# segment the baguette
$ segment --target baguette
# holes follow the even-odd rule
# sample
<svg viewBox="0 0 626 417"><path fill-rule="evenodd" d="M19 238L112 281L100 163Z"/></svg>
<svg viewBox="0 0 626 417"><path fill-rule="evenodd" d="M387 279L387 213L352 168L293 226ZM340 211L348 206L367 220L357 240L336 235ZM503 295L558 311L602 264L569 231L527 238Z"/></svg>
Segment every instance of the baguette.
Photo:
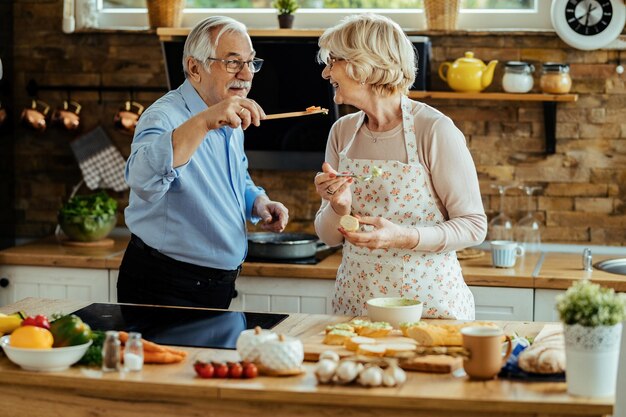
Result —
<svg viewBox="0 0 626 417"><path fill-rule="evenodd" d="M409 337L413 338L420 346L462 346L462 336L460 332L460 328L478 326L498 327L495 323L487 322L468 322L461 324L434 324L423 322L418 322L413 325L408 325L403 332Z"/></svg>
<svg viewBox="0 0 626 417"><path fill-rule="evenodd" d="M546 332L537 337L532 345L520 353L518 360L518 366L523 370L530 373L549 374L560 373L565 372L566 366L564 337L561 330L557 329L555 330Z"/></svg>
<svg viewBox="0 0 626 417"><path fill-rule="evenodd" d="M371 344L376 344L376 340L372 338L360 336L356 336L346 340L344 343L344 347L348 350L353 351L357 351L360 345Z"/></svg>
<svg viewBox="0 0 626 417"><path fill-rule="evenodd" d="M376 357L382 357L385 355L386 349L385 345L369 344L363 344L358 347L357 351L357 355L371 356Z"/></svg>
<svg viewBox="0 0 626 417"><path fill-rule="evenodd" d="M328 345L337 345L341 346L349 339L357 335L356 333L344 330L335 329L326 334L324 338L322 343Z"/></svg>

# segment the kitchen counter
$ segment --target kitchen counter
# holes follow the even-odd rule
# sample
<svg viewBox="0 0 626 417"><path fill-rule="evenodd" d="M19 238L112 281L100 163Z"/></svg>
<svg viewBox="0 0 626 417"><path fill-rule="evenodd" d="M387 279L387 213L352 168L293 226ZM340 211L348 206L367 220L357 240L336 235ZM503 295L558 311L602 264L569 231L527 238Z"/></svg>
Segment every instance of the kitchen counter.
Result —
<svg viewBox="0 0 626 417"><path fill-rule="evenodd" d="M573 280L588 278L621 291L626 291L626 276L613 274L598 270L587 272L582 270L581 253L565 253L571 245L550 245L550 250L563 250L563 252L545 252L526 255L518 260L514 268L494 268L491 264L490 252L486 251L484 255L478 258L461 261L464 276L468 285L492 287L567 289ZM18 265L105 269L118 270L129 238L128 233L120 232L111 236L115 242L112 246L88 248L61 245L52 237L0 251L0 265ZM334 280L341 261L341 252L337 251L315 265L286 264L254 262L244 262L242 276L258 277L301 278ZM616 254L608 255L597 255L598 251L594 251L594 262L621 256Z"/></svg>
<svg viewBox="0 0 626 417"><path fill-rule="evenodd" d="M198 358L236 359L236 351L184 348L190 353L185 361L174 365L146 365L140 373L103 373L96 369L77 367L59 373L37 373L25 371L0 357L0 402L7 417L23 417L43 414L70 417L101 415L123 416L158 415L162 417L210 415L218 417L236 415L311 416L359 415L404 417L413 416L502 416L599 416L613 414L614 397L594 398L574 397L567 394L565 382L516 382L507 380L471 381L465 376L408 372L407 382L401 387L368 389L356 386L316 385L312 363L304 363L305 373L299 376L278 378L262 377L250 380L201 379L195 377L192 364ZM293 314L274 330L301 338L320 333L325 325L350 320L345 316ZM0 309L4 314L20 309L31 315L75 311L88 303L28 298ZM514 331L531 337L540 330L542 323L499 322L506 332Z"/></svg>

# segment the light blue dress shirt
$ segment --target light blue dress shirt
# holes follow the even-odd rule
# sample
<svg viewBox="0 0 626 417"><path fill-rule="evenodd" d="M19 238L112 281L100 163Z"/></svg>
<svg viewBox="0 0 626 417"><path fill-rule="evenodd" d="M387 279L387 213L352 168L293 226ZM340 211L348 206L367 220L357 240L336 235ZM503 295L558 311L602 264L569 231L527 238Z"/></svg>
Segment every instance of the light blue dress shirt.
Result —
<svg viewBox="0 0 626 417"><path fill-rule="evenodd" d="M126 223L131 232L141 238L147 245L172 258L197 265L233 271L244 261L247 251L246 218L256 224L260 219L252 216L252 207L256 198L265 192L262 188L255 186L248 173L248 163L243 144L244 138L242 128L233 129L227 126L209 132L187 164L173 168L172 130L208 107L187 80L177 89L169 92L155 102L141 115L131 147L131 153L126 164L125 177L130 189L129 205L125 210Z"/></svg>

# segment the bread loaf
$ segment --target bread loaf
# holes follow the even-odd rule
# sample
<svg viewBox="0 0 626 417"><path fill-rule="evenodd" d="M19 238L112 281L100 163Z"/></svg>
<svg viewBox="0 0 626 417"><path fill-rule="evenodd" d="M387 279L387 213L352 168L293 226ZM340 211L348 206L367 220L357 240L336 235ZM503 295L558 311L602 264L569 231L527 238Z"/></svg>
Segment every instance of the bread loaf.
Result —
<svg viewBox="0 0 626 417"><path fill-rule="evenodd" d="M520 353L518 360L518 365L522 370L532 373L547 374L560 373L564 372L566 367L564 337L562 332L559 328L540 333L532 345Z"/></svg>
<svg viewBox="0 0 626 417"><path fill-rule="evenodd" d="M459 329L466 327L479 326L497 327L496 323L486 322L468 322L460 324L434 324L423 322L419 322L414 325L407 327L403 332L409 337L413 338L420 346L462 346L462 336Z"/></svg>

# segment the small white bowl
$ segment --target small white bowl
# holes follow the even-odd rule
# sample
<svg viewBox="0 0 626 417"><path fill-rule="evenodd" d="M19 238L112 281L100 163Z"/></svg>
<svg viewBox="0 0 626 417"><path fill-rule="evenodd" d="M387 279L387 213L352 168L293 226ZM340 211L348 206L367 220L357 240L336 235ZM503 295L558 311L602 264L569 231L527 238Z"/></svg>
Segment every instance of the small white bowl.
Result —
<svg viewBox="0 0 626 417"><path fill-rule="evenodd" d="M413 300L397 297L392 297L388 298L375 298L367 301L368 316L371 321L382 321L390 323L394 328L398 328L401 322L416 322L420 320L423 309L423 305L421 301Z"/></svg>
<svg viewBox="0 0 626 417"><path fill-rule="evenodd" d="M14 363L26 370L32 371L51 372L63 371L80 360L93 341L80 345L56 348L44 349L18 348L9 346L10 335L0 337L0 345L9 359Z"/></svg>

